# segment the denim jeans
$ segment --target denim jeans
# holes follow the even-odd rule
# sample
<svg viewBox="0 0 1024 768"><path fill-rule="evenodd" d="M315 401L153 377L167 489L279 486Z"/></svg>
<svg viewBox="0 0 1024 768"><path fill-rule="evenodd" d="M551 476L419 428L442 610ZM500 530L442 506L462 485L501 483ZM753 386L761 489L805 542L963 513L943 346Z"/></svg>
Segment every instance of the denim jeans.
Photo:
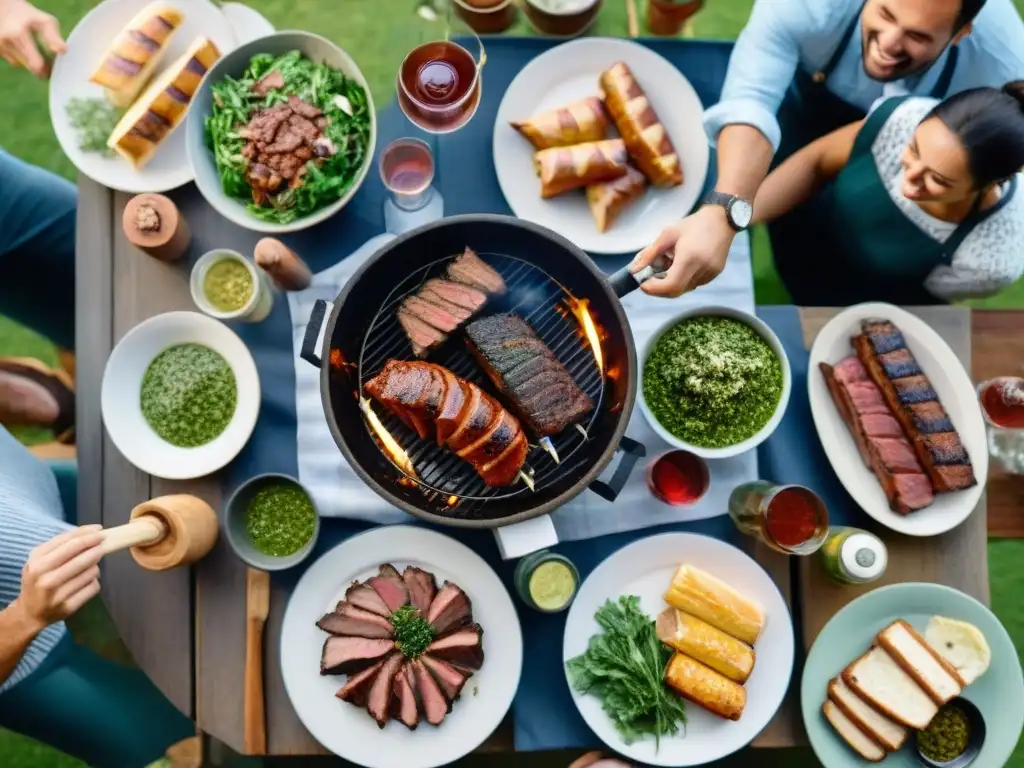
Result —
<svg viewBox="0 0 1024 768"><path fill-rule="evenodd" d="M77 190L73 184L45 170L28 164L0 150L0 312L44 335L63 348L74 349L75 290L75 247Z"/></svg>

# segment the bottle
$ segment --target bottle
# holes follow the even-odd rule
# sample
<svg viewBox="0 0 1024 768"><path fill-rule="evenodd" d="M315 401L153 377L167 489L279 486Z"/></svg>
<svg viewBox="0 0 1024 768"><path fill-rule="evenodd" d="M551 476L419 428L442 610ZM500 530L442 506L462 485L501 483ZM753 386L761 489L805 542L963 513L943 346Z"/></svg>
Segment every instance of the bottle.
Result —
<svg viewBox="0 0 1024 768"><path fill-rule="evenodd" d="M841 584L864 584L874 581L882 576L886 569L888 556L885 544L874 534L857 528L847 527L832 527L828 537L821 549L823 566L830 578Z"/></svg>

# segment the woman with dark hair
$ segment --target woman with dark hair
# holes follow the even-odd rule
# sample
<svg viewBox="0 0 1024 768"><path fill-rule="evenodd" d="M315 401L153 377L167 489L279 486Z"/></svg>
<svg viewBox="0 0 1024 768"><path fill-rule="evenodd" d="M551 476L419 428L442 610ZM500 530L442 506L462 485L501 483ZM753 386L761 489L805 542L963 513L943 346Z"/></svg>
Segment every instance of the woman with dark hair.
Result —
<svg viewBox="0 0 1024 768"><path fill-rule="evenodd" d="M753 221L767 223L788 212L807 216L817 235L818 250L802 258L780 260L780 274L795 304L837 306L875 300L903 304L932 304L997 293L1024 274L1024 194L1018 190L1020 172L1024 166L1024 81L1014 81L1001 88L979 88L963 91L943 101L913 97L895 98L882 103L864 120L839 129L798 151L770 174L756 195Z"/></svg>

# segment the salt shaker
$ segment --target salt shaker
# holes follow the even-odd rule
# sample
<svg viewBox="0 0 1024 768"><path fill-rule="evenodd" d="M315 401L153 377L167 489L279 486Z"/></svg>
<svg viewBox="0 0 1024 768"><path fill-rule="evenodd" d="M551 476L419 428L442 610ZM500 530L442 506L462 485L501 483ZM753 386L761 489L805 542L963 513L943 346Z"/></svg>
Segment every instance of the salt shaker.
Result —
<svg viewBox="0 0 1024 768"><path fill-rule="evenodd" d="M190 231L186 222L173 202L164 195L145 193L133 197L126 206L123 213L122 224L125 235L131 243L151 256L165 262L174 262L182 258L188 249L190 242Z"/></svg>

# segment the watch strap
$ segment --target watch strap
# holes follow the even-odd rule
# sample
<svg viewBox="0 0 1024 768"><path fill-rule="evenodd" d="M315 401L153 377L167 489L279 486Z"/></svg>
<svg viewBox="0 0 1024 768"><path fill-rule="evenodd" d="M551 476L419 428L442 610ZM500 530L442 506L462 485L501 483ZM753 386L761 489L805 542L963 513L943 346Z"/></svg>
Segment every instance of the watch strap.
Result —
<svg viewBox="0 0 1024 768"><path fill-rule="evenodd" d="M741 226L734 220L732 212L732 205L741 199L737 196L717 191L712 189L705 198L704 204L718 205L724 208L728 222L732 228L739 232L745 230L747 226Z"/></svg>

